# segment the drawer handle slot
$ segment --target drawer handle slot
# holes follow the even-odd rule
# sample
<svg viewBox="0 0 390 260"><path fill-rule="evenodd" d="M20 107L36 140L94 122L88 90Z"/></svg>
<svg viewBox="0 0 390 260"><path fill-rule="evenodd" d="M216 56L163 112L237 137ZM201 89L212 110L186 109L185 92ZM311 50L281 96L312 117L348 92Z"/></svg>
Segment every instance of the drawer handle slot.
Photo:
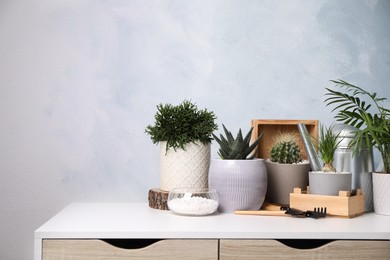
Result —
<svg viewBox="0 0 390 260"><path fill-rule="evenodd" d="M279 242L289 247L297 249L313 249L318 248L334 241L336 240L324 239L278 239Z"/></svg>
<svg viewBox="0 0 390 260"><path fill-rule="evenodd" d="M113 246L124 249L139 249L144 248L153 244L161 240L162 239L103 239L101 240Z"/></svg>

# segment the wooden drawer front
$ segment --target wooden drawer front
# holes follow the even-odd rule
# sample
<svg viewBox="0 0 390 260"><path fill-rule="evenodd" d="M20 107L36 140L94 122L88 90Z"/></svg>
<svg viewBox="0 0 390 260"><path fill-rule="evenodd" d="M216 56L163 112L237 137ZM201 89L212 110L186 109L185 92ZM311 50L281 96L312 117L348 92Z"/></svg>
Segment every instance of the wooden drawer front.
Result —
<svg viewBox="0 0 390 260"><path fill-rule="evenodd" d="M194 259L218 259L218 240L162 240L140 249L125 249L116 247L100 240L54 240L48 239L43 241L43 246L42 250L43 260L116 260L139 259Z"/></svg>
<svg viewBox="0 0 390 260"><path fill-rule="evenodd" d="M254 259L297 259L301 260L308 259L349 259L353 260L362 259L390 259L390 241L378 241L342 240L334 241L319 247L312 249L297 249L287 246L276 240L221 240L220 245L220 260L239 259L243 259L247 260Z"/></svg>

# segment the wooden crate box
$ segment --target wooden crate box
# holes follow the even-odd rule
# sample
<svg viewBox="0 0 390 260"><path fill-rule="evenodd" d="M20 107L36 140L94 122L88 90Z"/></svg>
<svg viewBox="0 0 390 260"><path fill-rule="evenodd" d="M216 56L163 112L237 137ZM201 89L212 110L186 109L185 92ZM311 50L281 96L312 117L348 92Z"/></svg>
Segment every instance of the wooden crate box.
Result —
<svg viewBox="0 0 390 260"><path fill-rule="evenodd" d="M252 119L252 127L254 128L252 134L252 138L257 138L263 131L264 135L259 145L259 148L257 154L258 158L268 159L270 156L270 151L272 146L274 142L274 137L280 132L288 131L296 133L299 138L299 143L298 143L303 159L307 159L307 157L302 140L300 137L299 131L297 125L299 123L304 123L310 135L317 139L318 137L318 120L272 120Z"/></svg>

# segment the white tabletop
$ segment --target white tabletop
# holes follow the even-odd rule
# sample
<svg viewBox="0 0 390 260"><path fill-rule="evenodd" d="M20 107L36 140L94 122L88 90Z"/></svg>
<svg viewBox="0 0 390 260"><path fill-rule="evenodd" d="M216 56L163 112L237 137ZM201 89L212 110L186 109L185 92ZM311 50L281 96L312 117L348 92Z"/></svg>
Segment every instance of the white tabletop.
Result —
<svg viewBox="0 0 390 260"><path fill-rule="evenodd" d="M54 238L94 238L98 239L123 238L144 238L161 239L178 238L253 239L385 239L390 240L390 216L385 216L372 213L368 213L361 216L349 219L344 218L328 217L319 219L287 217L253 216L217 213L212 215L193 217L175 215L169 211L157 210L148 207L147 203L72 203L35 231L35 239Z"/></svg>

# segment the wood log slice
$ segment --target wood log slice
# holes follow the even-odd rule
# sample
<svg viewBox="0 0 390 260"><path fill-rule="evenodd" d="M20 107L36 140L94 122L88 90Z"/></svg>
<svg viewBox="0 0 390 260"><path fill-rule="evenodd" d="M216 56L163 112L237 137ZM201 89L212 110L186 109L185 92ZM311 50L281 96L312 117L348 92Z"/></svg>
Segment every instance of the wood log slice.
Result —
<svg viewBox="0 0 390 260"><path fill-rule="evenodd" d="M169 193L168 191L164 191L160 189L156 188L152 189L150 189L148 195L149 207L152 208L162 210L169 210L167 202Z"/></svg>

